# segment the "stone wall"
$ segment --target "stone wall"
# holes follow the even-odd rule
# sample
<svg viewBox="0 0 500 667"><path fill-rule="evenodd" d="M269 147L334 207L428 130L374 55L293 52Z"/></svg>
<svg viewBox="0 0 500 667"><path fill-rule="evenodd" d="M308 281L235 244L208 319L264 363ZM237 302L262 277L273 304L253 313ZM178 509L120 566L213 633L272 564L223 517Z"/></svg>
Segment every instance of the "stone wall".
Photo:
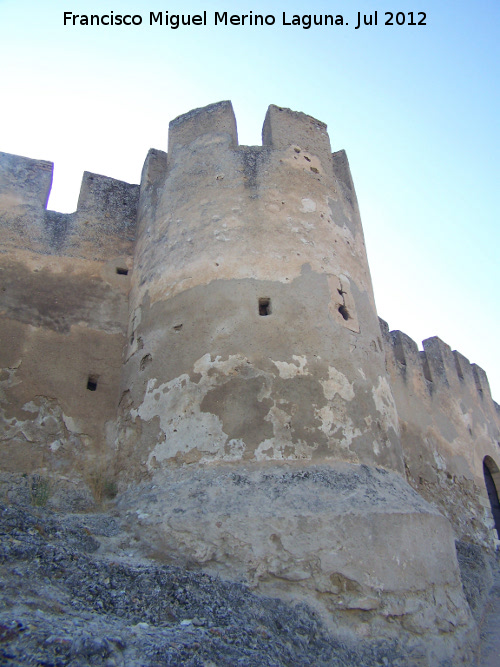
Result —
<svg viewBox="0 0 500 667"><path fill-rule="evenodd" d="M127 317L127 304L139 187L85 172L77 211L70 215L45 210L52 177L52 164L2 153L0 157L0 440L2 451L2 469L28 473L46 469L78 477L86 469L101 466L114 439L114 430Z"/></svg>
<svg viewBox="0 0 500 667"><path fill-rule="evenodd" d="M419 494L436 505L451 522L458 538L491 547L499 538L492 515L490 502L485 484L484 461L490 466L498 489L500 489L500 477L496 464L500 459L500 407L492 399L486 374L483 370L436 337L423 341L423 351L419 351L416 343L400 331L389 331L387 324L381 320L381 327L385 344L387 364L398 412L407 479Z"/></svg>

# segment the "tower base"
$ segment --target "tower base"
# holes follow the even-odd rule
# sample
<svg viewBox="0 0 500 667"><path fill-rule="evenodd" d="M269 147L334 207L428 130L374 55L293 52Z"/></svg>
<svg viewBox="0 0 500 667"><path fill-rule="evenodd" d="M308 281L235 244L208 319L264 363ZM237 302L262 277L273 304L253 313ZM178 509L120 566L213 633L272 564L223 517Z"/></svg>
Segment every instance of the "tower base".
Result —
<svg viewBox="0 0 500 667"><path fill-rule="evenodd" d="M469 648L474 643L476 630L462 589L451 525L442 515L414 492L400 476L383 469L337 462L331 466L277 466L247 467L192 466L158 471L150 482L130 487L121 497L118 508L133 519L136 533L151 555L175 564L201 568L210 573L248 584L258 592L291 601L306 602L318 611L334 635L378 639L396 639L410 649L419 665L460 664L472 664Z"/></svg>

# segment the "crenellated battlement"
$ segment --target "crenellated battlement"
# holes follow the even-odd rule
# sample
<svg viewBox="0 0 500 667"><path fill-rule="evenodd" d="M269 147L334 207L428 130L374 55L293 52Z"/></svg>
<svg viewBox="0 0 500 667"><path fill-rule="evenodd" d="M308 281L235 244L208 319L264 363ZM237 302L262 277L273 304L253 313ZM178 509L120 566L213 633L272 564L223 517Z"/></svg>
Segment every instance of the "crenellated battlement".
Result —
<svg viewBox="0 0 500 667"><path fill-rule="evenodd" d="M268 108L262 131L262 146L239 146L234 111L229 100L188 112L169 122L168 153L151 148L144 165L140 186L89 172L84 172L76 211L69 215L46 209L52 183L53 163L0 152L0 242L6 246L22 248L44 254L101 258L109 257L110 253L131 254L136 235L137 218L144 219L144 212L138 214L139 198L146 209L158 195L158 187L168 179L173 180L171 190L175 191L186 167L183 149L192 154L200 151L201 162L190 175L196 177L203 165L216 171L213 177L219 180L220 190L224 189L230 179L239 181L248 188L262 187L266 181L272 186L271 171L287 168L292 175L298 171L312 179L329 181L333 176L338 188L346 193L345 202L358 209L347 159L344 150L332 154L325 124L305 114L273 105ZM354 232L356 224L344 206L335 210L338 218ZM233 168L224 173L220 170L225 149L233 156ZM269 157L269 150L283 153L281 158L273 162ZM362 234L359 225L355 233Z"/></svg>
<svg viewBox="0 0 500 667"><path fill-rule="evenodd" d="M206 107L192 110L177 117L169 123L168 148L171 153L175 152L176 147L191 144L199 137L210 135L213 142L219 139L234 147L238 146L236 120L231 102L226 100Z"/></svg>
<svg viewBox="0 0 500 667"><path fill-rule="evenodd" d="M0 195L3 207L15 208L20 207L32 207L36 209L46 209L52 183L53 171L53 163L0 152Z"/></svg>
<svg viewBox="0 0 500 667"><path fill-rule="evenodd" d="M77 208L74 213L66 214L46 209L52 183L53 169L52 163L4 153L0 153L0 243L6 247L18 248L43 254L59 254L70 257L86 257L92 259L105 259L112 255L132 254L139 194L139 187L111 178L86 172L83 176Z"/></svg>
<svg viewBox="0 0 500 667"><path fill-rule="evenodd" d="M488 530L480 529L484 508L490 508L484 484L483 460L498 460L500 452L500 407L492 398L485 371L436 336L423 341L423 351L419 351L417 343L401 331L390 331L386 321L380 320L386 355L386 361L401 426L401 437L408 479L419 493L439 506L445 515L450 519L461 538L488 543L492 536Z"/></svg>
<svg viewBox="0 0 500 667"><path fill-rule="evenodd" d="M298 146L303 150L319 157L326 171L330 171L332 163L332 153L326 124L300 112L296 112L272 104L267 111L262 132L262 141L264 146L270 146L275 149L285 149L291 146Z"/></svg>
<svg viewBox="0 0 500 667"><path fill-rule="evenodd" d="M487 403L493 402L486 372L476 364L471 362L459 352L454 350L437 336L428 338L422 342L423 351L419 350L416 342L404 333L398 330L390 331L387 322L379 318L389 360L407 383L420 381L422 385L426 387L430 395L438 391L447 391L454 392L461 390L471 393Z"/></svg>

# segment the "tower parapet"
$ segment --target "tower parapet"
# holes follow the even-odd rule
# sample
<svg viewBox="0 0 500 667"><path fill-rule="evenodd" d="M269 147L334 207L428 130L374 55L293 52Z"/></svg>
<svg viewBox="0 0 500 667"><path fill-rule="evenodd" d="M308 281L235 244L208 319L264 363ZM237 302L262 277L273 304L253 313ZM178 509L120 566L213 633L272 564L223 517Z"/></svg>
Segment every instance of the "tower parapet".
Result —
<svg viewBox="0 0 500 667"><path fill-rule="evenodd" d="M213 143L219 140L234 146L238 145L236 122L231 102L223 101L204 108L195 109L179 116L170 122L168 139L169 151L171 155L179 145L179 147L192 144L197 139L209 135Z"/></svg>
<svg viewBox="0 0 500 667"><path fill-rule="evenodd" d="M272 104L268 109L265 119L262 132L262 142L264 146L270 146L276 150L285 149L296 146L300 146L301 150L319 157L326 172L330 172L332 168L332 152L326 124L311 117L301 112L295 112ZM310 166L313 171L314 166Z"/></svg>
<svg viewBox="0 0 500 667"><path fill-rule="evenodd" d="M52 183L53 163L0 152L0 194L4 206L12 209L23 207L30 207L41 210L46 208L47 203Z"/></svg>

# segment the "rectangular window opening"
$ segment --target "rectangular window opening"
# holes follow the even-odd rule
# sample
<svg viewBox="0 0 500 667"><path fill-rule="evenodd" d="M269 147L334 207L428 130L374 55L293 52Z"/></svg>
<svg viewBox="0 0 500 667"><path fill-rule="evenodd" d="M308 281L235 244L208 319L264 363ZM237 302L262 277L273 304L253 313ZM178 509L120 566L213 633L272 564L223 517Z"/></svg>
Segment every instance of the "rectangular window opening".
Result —
<svg viewBox="0 0 500 667"><path fill-rule="evenodd" d="M119 275L128 275L128 268L116 267L116 273Z"/></svg>
<svg viewBox="0 0 500 667"><path fill-rule="evenodd" d="M262 316L267 316L271 314L271 299L267 297L263 298L259 298L259 303L258 301L259 309L259 315Z"/></svg>
<svg viewBox="0 0 500 667"><path fill-rule="evenodd" d="M87 382L87 390L92 391L96 391L98 382L98 376L96 375L89 375Z"/></svg>

